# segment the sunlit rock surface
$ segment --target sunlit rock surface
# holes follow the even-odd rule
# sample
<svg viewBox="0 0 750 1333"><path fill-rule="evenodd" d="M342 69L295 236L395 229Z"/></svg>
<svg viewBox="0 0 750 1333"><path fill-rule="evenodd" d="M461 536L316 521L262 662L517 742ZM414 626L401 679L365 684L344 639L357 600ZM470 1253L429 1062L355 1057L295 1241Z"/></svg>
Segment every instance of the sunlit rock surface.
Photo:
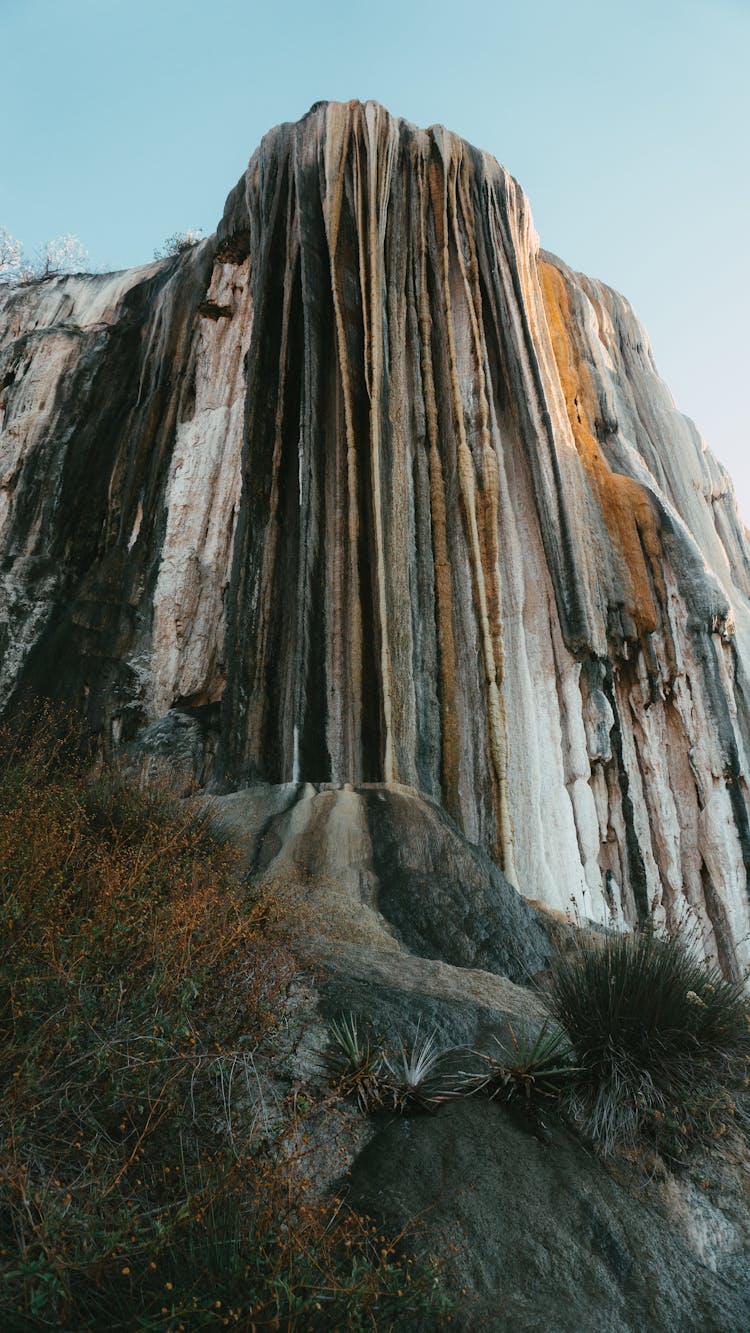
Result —
<svg viewBox="0 0 750 1333"><path fill-rule="evenodd" d="M399 784L437 803L528 899L599 922L690 924L730 972L748 956L748 696L750 563L730 481L657 376L646 335L624 298L539 250L526 195L496 161L439 127L423 132L371 104L324 104L266 136L230 197L216 235L176 258L118 275L58 278L0 294L0 682L7 711L42 693L78 702L107 741L129 742L144 732L153 751L178 732L197 779L222 784Z"/></svg>

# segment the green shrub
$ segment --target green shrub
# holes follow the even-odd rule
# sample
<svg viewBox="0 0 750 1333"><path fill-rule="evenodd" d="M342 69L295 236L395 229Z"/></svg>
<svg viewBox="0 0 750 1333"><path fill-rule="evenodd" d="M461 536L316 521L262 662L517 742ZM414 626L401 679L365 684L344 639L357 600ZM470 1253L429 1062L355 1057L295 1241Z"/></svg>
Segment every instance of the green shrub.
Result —
<svg viewBox="0 0 750 1333"><path fill-rule="evenodd" d="M580 1115L587 1133L608 1153L618 1144L634 1144L646 1134L663 1140L660 1127L677 1119L689 1128L679 1132L683 1141L714 1136L715 1124L708 1110L724 1102L724 1090L742 1086L747 1073L748 1041L748 1000L741 986L725 979L718 969L697 959L680 941L659 939L652 932L584 939L572 954L555 960L549 991L551 1013L568 1034L580 1071L577 1082Z"/></svg>
<svg viewBox="0 0 750 1333"><path fill-rule="evenodd" d="M183 253L195 247L201 241L203 234L201 229L172 233L161 245L154 250L154 259L159 260Z"/></svg>

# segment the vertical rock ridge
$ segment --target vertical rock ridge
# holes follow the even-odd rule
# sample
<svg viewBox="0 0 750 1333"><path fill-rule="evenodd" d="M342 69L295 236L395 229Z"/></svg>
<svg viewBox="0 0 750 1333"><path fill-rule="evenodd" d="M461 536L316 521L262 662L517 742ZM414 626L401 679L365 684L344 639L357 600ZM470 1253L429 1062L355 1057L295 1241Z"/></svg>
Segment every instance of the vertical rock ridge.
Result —
<svg viewBox="0 0 750 1333"><path fill-rule="evenodd" d="M350 109L335 105L330 108L325 143L325 216L330 256L331 280L335 313L337 357L341 380L345 430L346 482L346 546L343 531L336 533L346 554L348 628L339 621L335 637L345 639L348 651L336 655L344 670L333 680L349 681L348 719L338 725L348 742L334 770L338 774L351 773L351 781L361 781L363 776L362 743L362 630L359 588L359 520L355 422L347 343L347 335L338 264L341 217L351 125ZM341 617L341 602L333 611ZM340 694L337 701L340 707L343 702Z"/></svg>

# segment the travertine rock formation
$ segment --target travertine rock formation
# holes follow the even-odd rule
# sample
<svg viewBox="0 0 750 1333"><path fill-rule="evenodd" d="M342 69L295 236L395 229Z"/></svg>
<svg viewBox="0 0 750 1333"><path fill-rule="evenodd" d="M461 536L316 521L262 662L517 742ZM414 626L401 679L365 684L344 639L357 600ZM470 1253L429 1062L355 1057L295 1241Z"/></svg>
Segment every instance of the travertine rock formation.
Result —
<svg viewBox="0 0 750 1333"><path fill-rule="evenodd" d="M53 278L0 296L0 498L2 698L10 711L40 692L78 701L105 736L119 742L180 731L201 780L229 783L401 784L437 802L527 898L598 921L695 920L707 949L731 972L747 954L750 561L730 481L658 379L645 334L624 298L539 250L526 196L496 161L439 127L423 132L370 104L323 104L267 135L229 199L216 235L176 258L113 276Z"/></svg>

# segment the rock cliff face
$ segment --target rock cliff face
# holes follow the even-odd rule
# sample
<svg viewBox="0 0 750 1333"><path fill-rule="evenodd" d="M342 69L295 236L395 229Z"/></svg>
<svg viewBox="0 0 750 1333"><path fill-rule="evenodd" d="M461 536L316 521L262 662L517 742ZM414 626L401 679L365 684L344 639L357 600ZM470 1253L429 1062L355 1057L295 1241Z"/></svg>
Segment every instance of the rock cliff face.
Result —
<svg viewBox="0 0 750 1333"><path fill-rule="evenodd" d="M646 335L624 298L539 250L526 196L496 161L439 127L423 132L371 104L319 104L301 121L269 133L230 196L216 235L180 256L119 275L54 278L0 295L0 678L6 710L42 693L78 702L107 743L182 744L200 782L412 787L443 810L527 898L598 921L696 923L706 948L732 973L748 955L750 554L729 480L657 376Z"/></svg>

